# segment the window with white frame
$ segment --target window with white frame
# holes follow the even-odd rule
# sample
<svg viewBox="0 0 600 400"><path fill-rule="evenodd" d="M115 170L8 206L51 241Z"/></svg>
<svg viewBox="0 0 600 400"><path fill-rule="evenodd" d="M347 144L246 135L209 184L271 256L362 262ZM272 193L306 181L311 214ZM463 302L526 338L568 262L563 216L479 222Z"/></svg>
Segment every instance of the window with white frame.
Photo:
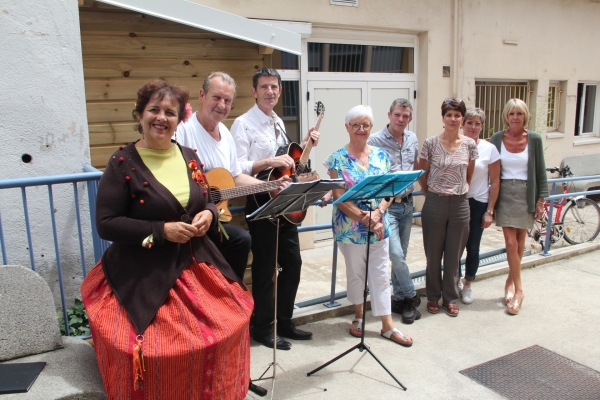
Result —
<svg viewBox="0 0 600 400"><path fill-rule="evenodd" d="M414 47L379 46L352 44L326 43L308 43L308 60L309 72L360 72L383 73L414 73Z"/></svg>
<svg viewBox="0 0 600 400"><path fill-rule="evenodd" d="M548 105L547 114L547 131L558 131L561 124L560 118L561 96L562 91L559 82L550 82L547 101Z"/></svg>
<svg viewBox="0 0 600 400"><path fill-rule="evenodd" d="M600 122L600 114L599 110L600 102L598 98L598 83L578 83L575 131L575 136L587 136L598 135Z"/></svg>

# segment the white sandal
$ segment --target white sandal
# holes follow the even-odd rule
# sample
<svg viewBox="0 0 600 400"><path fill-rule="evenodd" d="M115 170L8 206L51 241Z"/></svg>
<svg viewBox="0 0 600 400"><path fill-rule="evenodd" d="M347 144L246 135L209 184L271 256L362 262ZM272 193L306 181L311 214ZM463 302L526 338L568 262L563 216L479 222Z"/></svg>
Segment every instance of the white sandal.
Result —
<svg viewBox="0 0 600 400"><path fill-rule="evenodd" d="M358 322L357 326L355 329L355 330L360 333L356 334L352 333L352 325L350 328L349 332L351 336L356 337L361 337L362 329L362 325L363 319L359 318L355 318L352 322L353 325L356 322Z"/></svg>
<svg viewBox="0 0 600 400"><path fill-rule="evenodd" d="M411 347L413 343L412 339L405 335L399 330L396 328L394 328L386 332L381 332L381 336L395 343L405 347ZM408 343L404 343L396 341L392 339L392 335L396 332Z"/></svg>

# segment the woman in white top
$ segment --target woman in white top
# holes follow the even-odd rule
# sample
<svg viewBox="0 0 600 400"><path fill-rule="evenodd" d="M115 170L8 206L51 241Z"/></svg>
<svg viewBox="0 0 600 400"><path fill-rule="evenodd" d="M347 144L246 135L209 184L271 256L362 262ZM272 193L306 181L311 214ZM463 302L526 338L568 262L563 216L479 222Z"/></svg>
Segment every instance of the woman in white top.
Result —
<svg viewBox="0 0 600 400"><path fill-rule="evenodd" d="M500 155L495 146L488 142L479 138L486 117L484 111L479 108L467 109L462 128L465 136L475 140L479 156L475 162L475 166L467 196L469 202L470 214L469 235L466 246L466 256L464 284L461 295L461 301L465 304L471 304L473 300L471 285L475 278L479 264L479 253L481 240L484 229L489 227L493 221L494 208L499 193L500 177Z"/></svg>
<svg viewBox="0 0 600 400"><path fill-rule="evenodd" d="M510 99L503 110L503 118L506 130L495 133L489 141L496 146L500 153L501 159L501 180L500 191L496 206L496 225L502 227L505 240L509 272L505 285L505 301L507 305L507 312L512 315L518 314L525 296L523 291L520 272L526 234L527 229L531 229L534 221L542 216L544 197L548 195L548 190L542 139L540 135L527 129L530 114L526 103L519 99Z"/></svg>

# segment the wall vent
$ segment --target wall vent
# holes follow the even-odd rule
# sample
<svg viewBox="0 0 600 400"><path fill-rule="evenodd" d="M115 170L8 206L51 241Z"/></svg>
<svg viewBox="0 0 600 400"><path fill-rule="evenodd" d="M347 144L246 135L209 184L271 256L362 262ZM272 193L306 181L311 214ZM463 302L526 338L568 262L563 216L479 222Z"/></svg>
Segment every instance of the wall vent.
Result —
<svg viewBox="0 0 600 400"><path fill-rule="evenodd" d="M332 5L345 6L352 6L357 7L358 5L358 0L330 0L330 4Z"/></svg>

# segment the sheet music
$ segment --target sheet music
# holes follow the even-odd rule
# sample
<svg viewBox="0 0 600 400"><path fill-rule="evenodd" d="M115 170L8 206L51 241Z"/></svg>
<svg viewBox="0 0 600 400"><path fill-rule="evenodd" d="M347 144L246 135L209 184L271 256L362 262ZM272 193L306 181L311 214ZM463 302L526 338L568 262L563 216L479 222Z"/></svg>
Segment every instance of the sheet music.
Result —
<svg viewBox="0 0 600 400"><path fill-rule="evenodd" d="M307 182L296 182L292 183L285 188L276 196L260 207L251 214L246 217L251 220L254 219L266 218L275 215L279 215L291 212L303 211L315 202L319 200L329 191L335 189L344 189L345 185L343 179L323 179ZM268 213L262 212L268 209Z"/></svg>

